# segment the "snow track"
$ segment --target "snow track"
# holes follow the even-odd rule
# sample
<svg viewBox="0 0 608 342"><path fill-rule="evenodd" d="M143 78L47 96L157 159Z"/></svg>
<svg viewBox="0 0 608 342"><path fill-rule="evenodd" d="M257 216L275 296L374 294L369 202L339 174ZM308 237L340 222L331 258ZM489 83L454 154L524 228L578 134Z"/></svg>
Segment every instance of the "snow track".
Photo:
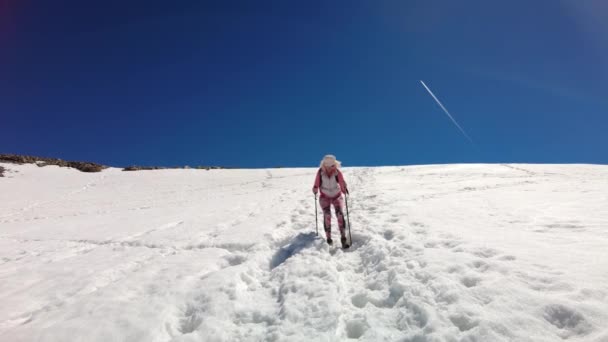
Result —
<svg viewBox="0 0 608 342"><path fill-rule="evenodd" d="M311 188L315 169L251 170L169 170L126 173L111 168L96 176L54 167L5 165L17 171L11 178L0 180L0 319L0 340L21 341L327 341L350 340L379 341L608 341L608 263L608 167L581 165L449 165L344 169L352 194L348 201L354 246L345 250L325 244L319 216L319 237L315 236L314 204ZM336 220L332 234L339 241Z"/></svg>

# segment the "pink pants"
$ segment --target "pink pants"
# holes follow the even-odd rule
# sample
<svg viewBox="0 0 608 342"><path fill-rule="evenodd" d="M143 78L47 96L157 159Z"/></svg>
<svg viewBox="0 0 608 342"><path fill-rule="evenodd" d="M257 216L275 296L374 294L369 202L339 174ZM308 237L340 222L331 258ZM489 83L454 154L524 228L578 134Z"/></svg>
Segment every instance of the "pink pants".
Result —
<svg viewBox="0 0 608 342"><path fill-rule="evenodd" d="M324 228L327 238L331 238L331 205L333 205L334 209L338 222L340 233L343 238L345 235L345 224L343 212L343 198L341 195L336 198L329 198L322 195L319 200L321 208L322 208L324 217Z"/></svg>

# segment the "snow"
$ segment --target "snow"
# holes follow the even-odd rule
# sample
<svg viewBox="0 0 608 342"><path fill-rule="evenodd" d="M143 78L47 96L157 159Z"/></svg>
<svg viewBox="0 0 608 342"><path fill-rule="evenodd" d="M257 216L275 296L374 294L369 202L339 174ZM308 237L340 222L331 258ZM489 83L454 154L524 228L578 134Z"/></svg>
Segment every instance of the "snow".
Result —
<svg viewBox="0 0 608 342"><path fill-rule="evenodd" d="M0 164L8 170L0 181L0 341L335 341L343 340L394 341L608 341L608 167L595 165L440 165L343 169L352 194L348 199L354 246L348 250L328 246L315 232L315 204L311 190L315 168L251 170L166 170L126 172L111 168L94 174L52 166ZM334 238L339 238L334 220Z"/></svg>

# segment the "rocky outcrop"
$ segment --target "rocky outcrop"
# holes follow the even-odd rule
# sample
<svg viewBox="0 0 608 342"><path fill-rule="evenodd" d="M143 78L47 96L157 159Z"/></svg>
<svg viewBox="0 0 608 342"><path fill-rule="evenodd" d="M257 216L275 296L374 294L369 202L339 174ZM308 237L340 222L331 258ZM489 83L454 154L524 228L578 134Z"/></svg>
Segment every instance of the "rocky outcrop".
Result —
<svg viewBox="0 0 608 342"><path fill-rule="evenodd" d="M148 170L152 170L169 169L166 167L159 167L153 166L155 167L145 166L130 166L123 168L123 171L133 171Z"/></svg>
<svg viewBox="0 0 608 342"><path fill-rule="evenodd" d="M148 166L130 166L123 168L123 171L130 171L151 170L173 169L202 169L206 170L217 169L224 169L223 167L213 166L202 166L192 167L188 166L180 167L168 167Z"/></svg>
<svg viewBox="0 0 608 342"><path fill-rule="evenodd" d="M19 164L35 164L39 166L54 165L62 167L69 167L77 169L84 172L99 172L109 166L88 162L66 161L60 159L40 157L22 155L8 154L0 154L0 162ZM123 171L157 170L168 169L202 169L206 170L217 169L224 169L224 167L214 166L200 166L192 167L188 166L178 167L140 166L133 165L123 168ZM2 176L2 170L0 167L0 176Z"/></svg>
<svg viewBox="0 0 608 342"><path fill-rule="evenodd" d="M19 155L9 154L0 154L0 162L4 162L18 164L35 164L42 167L48 165L56 165L62 167L69 167L74 168L83 172L99 172L108 167L103 165L89 162L69 161L62 160L60 159L30 156Z"/></svg>

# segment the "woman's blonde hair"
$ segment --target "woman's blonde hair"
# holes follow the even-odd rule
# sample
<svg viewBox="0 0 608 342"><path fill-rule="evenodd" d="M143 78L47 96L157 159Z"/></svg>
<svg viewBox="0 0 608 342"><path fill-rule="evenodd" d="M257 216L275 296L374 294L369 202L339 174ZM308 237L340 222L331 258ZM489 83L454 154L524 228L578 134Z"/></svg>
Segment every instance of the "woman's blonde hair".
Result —
<svg viewBox="0 0 608 342"><path fill-rule="evenodd" d="M327 167L331 167L332 165L336 165L337 169L341 167L341 162L335 159L337 158L333 155L329 154L324 156L320 163L320 167L327 166Z"/></svg>

